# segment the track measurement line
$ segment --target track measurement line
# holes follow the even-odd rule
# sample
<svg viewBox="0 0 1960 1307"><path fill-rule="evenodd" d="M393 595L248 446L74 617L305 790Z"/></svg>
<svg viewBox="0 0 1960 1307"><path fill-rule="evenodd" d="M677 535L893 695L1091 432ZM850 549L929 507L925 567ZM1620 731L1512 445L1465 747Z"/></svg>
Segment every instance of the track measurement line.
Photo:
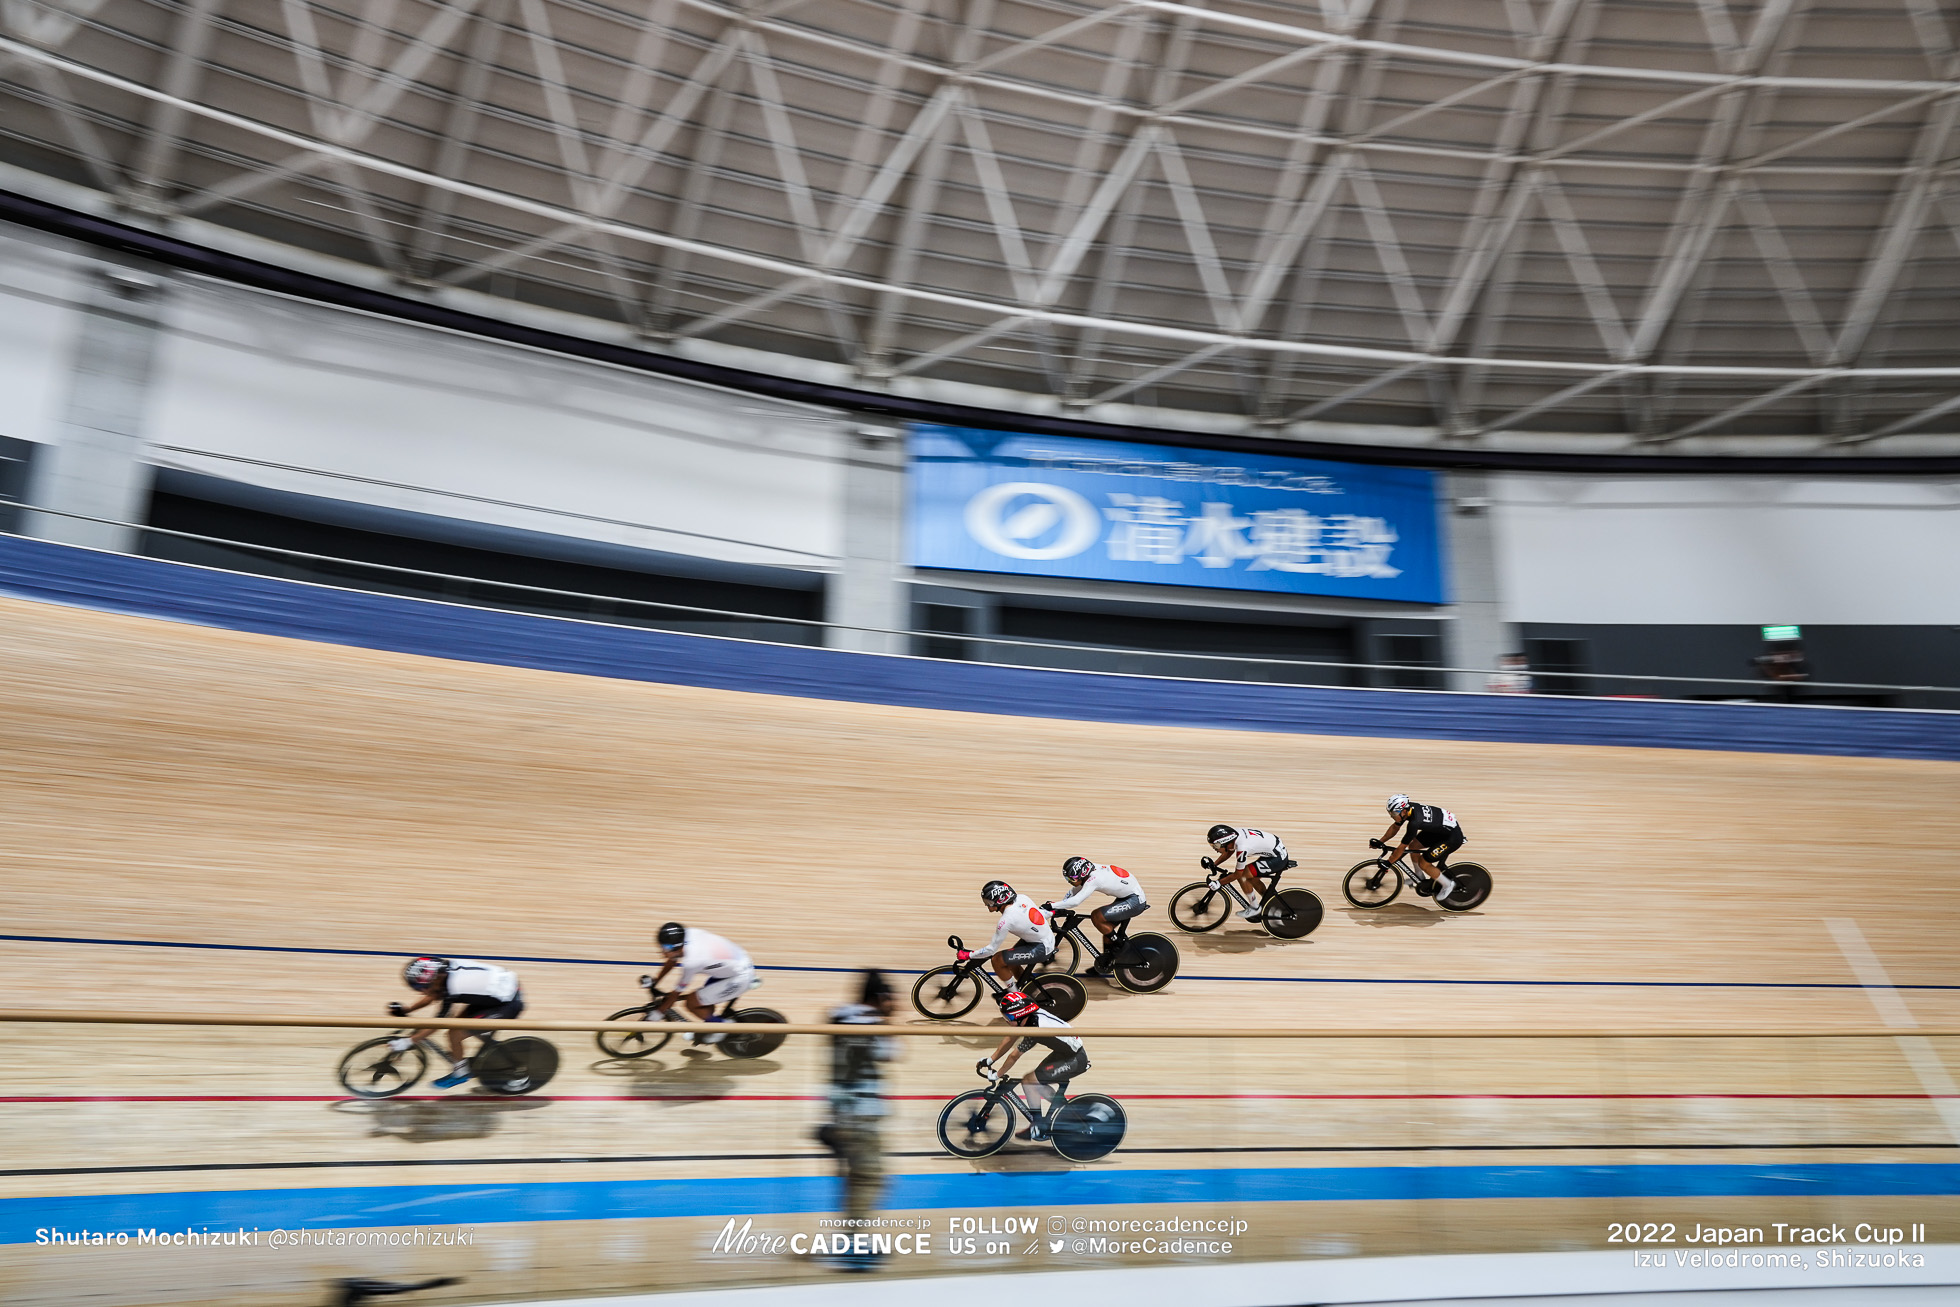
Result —
<svg viewBox="0 0 1960 1307"><path fill-rule="evenodd" d="M1865 987L1855 982L1776 982L1725 980L1619 980L1296 976L1219 975L1181 973L1177 980L1216 982L1336 985L1383 985L1493 987L1733 989L1780 990L1856 990ZM340 956L401 958L405 951L307 946L292 946L15 934L0 934L0 941L118 947ZM653 968L660 964L643 960L497 954L461 948L452 952L489 961L589 966ZM775 964L756 966L761 971L834 974L857 973L862 967ZM1894 988L1917 991L1960 991L1960 984L1908 984ZM922 969L885 967L893 975L923 975Z"/></svg>
<svg viewBox="0 0 1960 1307"><path fill-rule="evenodd" d="M1919 1025L1891 982L1886 970L1854 919L1833 917L1826 922L1842 954L1861 983L1884 1025L1903 1030L1917 1029ZM1929 1040L1922 1036L1902 1034L1895 1041L1956 1143L1960 1145L1960 1103L1955 1103L1956 1083Z"/></svg>

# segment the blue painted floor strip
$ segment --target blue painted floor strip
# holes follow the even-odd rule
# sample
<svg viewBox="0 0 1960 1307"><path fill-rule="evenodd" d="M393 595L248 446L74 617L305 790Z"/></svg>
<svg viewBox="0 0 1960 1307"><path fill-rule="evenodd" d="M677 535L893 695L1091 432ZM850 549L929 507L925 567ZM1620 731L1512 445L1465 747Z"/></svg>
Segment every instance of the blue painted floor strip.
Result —
<svg viewBox="0 0 1960 1307"><path fill-rule="evenodd" d="M1297 1168L960 1173L894 1176L886 1205L892 1211L1135 1204L1770 1196L1960 1196L1960 1164L1933 1163L1734 1164ZM835 1178L806 1176L361 1187L68 1196L0 1200L0 1243L32 1243L40 1230L157 1232L468 1226L521 1222L672 1217L778 1215L835 1211L841 1191Z"/></svg>
<svg viewBox="0 0 1960 1307"><path fill-rule="evenodd" d="M1711 980L1446 979L1395 977L1287 977L1180 973L1180 979L1231 982L1314 984L1537 987L1724 988L1787 990L1862 990L1856 982L1778 982ZM104 946L401 958L403 951L319 947L263 945L18 934L0 934L0 942L58 943ZM657 968L659 961L498 954L458 949L455 953L489 961L573 965ZM803 965L758 965L761 971L832 973L856 972L862 968ZM1894 984L1899 990L1960 991L1960 984ZM886 968L890 974L917 975L919 969Z"/></svg>

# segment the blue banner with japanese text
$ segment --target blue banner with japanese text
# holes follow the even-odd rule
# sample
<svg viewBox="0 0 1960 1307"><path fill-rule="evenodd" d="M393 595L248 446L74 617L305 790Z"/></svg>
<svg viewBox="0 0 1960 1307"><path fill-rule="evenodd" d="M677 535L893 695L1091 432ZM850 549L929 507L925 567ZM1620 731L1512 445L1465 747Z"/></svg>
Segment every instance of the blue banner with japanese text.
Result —
<svg viewBox="0 0 1960 1307"><path fill-rule="evenodd" d="M1445 602L1434 475L1427 469L1388 467L916 424L910 436L910 560L915 567L1351 597L1432 604Z"/></svg>

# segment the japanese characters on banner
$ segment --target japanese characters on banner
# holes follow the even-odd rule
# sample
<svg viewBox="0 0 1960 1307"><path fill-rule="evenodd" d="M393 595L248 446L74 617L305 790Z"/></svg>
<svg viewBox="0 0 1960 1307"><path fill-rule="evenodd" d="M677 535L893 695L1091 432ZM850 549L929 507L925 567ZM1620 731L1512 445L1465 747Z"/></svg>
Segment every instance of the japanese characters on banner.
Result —
<svg viewBox="0 0 1960 1307"><path fill-rule="evenodd" d="M918 424L911 431L911 563L919 567L1440 603L1444 601L1433 473L1423 469L1384 467Z"/></svg>

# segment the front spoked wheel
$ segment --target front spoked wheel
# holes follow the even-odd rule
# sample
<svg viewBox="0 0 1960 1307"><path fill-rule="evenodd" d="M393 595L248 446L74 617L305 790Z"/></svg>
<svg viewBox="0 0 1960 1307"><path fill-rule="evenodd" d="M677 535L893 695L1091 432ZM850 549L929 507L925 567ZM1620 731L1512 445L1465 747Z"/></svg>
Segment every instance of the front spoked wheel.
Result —
<svg viewBox="0 0 1960 1307"><path fill-rule="evenodd" d="M912 990L912 1001L917 1011L930 1020L951 1020L965 1015L978 1005L983 993L982 982L968 970L949 964L929 970L916 982Z"/></svg>
<svg viewBox="0 0 1960 1307"><path fill-rule="evenodd" d="M610 1022L643 1021L648 1023L647 1031L601 1031L596 1034L596 1043L601 1052L612 1058L628 1060L646 1057L664 1047L672 1039L672 1032L659 1029L665 1022L655 1014L653 1003L618 1011L606 1019Z"/></svg>
<svg viewBox="0 0 1960 1307"><path fill-rule="evenodd" d="M1046 960L1034 966L1032 970L1038 973L1055 973L1071 975L1078 969L1081 960L1079 946L1071 935L1057 935L1053 954Z"/></svg>
<svg viewBox="0 0 1960 1307"><path fill-rule="evenodd" d="M968 1158L984 1157L1000 1151L1012 1135L1016 1113L1012 1107L996 1098L994 1091L976 1089L956 1096L944 1108L938 1121L938 1136L943 1147L956 1156Z"/></svg>
<svg viewBox="0 0 1960 1307"><path fill-rule="evenodd" d="M1222 888L1214 888L1208 882L1200 881L1181 888L1172 899L1168 913L1176 927L1191 933L1203 933L1217 928L1227 920L1235 904Z"/></svg>
<svg viewBox="0 0 1960 1307"><path fill-rule="evenodd" d="M1488 898L1492 888L1492 879L1488 870L1480 865L1464 863L1446 867L1446 874L1452 878L1454 888L1447 901L1439 900L1439 905L1446 910L1460 912L1478 907Z"/></svg>
<svg viewBox="0 0 1960 1307"><path fill-rule="evenodd" d="M1371 859L1358 864L1349 870L1343 882L1343 892L1348 901L1356 907L1366 909L1382 907L1394 900L1402 890L1403 878L1395 866L1381 859Z"/></svg>
<svg viewBox="0 0 1960 1307"><path fill-rule="evenodd" d="M374 1099L391 1097L404 1092L419 1082L427 1070L428 1055L419 1043L398 1052L389 1046L397 1036L384 1036L363 1042L346 1054L339 1065L338 1078L346 1091L358 1097Z"/></svg>
<svg viewBox="0 0 1960 1307"><path fill-rule="evenodd" d="M1121 960L1112 969L1119 983L1126 989L1136 993L1149 993L1164 989L1176 975L1179 964L1179 955L1173 942L1160 934L1147 933L1130 937Z"/></svg>
<svg viewBox="0 0 1960 1307"><path fill-rule="evenodd" d="M1267 899L1261 921L1270 934L1283 939L1297 939L1309 934L1320 924L1324 911L1319 897L1307 889L1294 888L1281 891Z"/></svg>

